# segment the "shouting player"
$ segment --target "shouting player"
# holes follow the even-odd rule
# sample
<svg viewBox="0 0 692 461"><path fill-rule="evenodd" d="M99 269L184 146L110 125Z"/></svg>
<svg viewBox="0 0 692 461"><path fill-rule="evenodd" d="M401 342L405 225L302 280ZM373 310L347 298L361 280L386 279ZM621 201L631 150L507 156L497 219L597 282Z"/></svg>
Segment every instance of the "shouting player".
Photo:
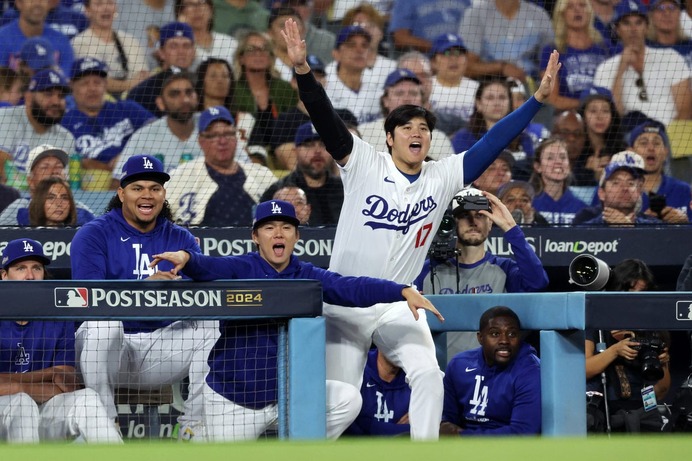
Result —
<svg viewBox="0 0 692 461"><path fill-rule="evenodd" d="M468 151L434 162L426 162L436 118L421 106L403 105L392 111L383 124L389 153L376 152L374 147L353 136L335 113L323 88L316 81L306 60L306 46L293 19L288 19L282 32L295 71L301 97L314 125L332 156L340 166L345 198L334 241L330 269L345 275L366 275L410 284L422 269L430 244L444 213L454 194L479 176L495 159L506 145L524 129L550 94L560 66L556 50L551 56L542 81L534 96L498 123ZM395 364L405 371L412 391L409 415L412 439L437 439L442 410L443 388L431 334L424 316L416 322L410 317L406 304L395 303L370 309L355 310L326 305L324 310L327 326L327 377L360 387L368 349L372 342Z"/></svg>
<svg viewBox="0 0 692 461"><path fill-rule="evenodd" d="M388 281L364 277L345 277L300 261L292 252L299 238L299 223L293 205L280 199L259 203L256 209L251 238L258 247L258 251L243 256L212 257L189 251L167 252L154 256L153 266L164 260L174 264L173 274L184 267L188 275L197 280L232 279L244 278L259 279L313 279L321 281L325 301L348 306L369 306L379 302L393 302L405 299L414 319L418 317L417 308L429 310L443 320L432 304L413 287ZM209 359L210 371L206 379L209 389L205 395L204 418L209 440L216 442L255 439L277 421L277 371L278 323L272 319L263 321L254 319L245 321L221 321L221 336L211 352ZM337 438L358 414L361 399L358 389L346 383L327 381L327 437Z"/></svg>
<svg viewBox="0 0 692 461"><path fill-rule="evenodd" d="M190 383L189 395L184 406L184 414L179 417L180 426L179 437L185 440L200 436L203 432L202 419L202 392L204 388L204 377L208 369L206 362L209 351L218 337L217 321L86 321L77 330L77 348L81 369L86 386L97 391L111 418L117 417L113 396L113 388L155 389L178 382L189 375ZM154 255L169 250L187 249L197 253L201 250L191 232L172 223L171 211L166 200L164 183L170 179L161 162L153 156L137 155L129 158L123 167L119 188L110 203L106 214L88 223L75 234L71 249L71 263L73 280L172 280L180 277L171 274L165 264L158 270L148 267Z"/></svg>

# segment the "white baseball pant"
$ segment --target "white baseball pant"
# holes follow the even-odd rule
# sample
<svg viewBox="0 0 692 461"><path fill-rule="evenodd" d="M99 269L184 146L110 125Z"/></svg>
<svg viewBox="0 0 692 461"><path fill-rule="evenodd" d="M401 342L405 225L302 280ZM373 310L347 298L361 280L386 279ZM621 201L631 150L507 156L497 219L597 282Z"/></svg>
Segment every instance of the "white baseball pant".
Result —
<svg viewBox="0 0 692 461"><path fill-rule="evenodd" d="M348 308L326 304L323 311L326 321L326 362L328 379L349 383L360 390L368 351L373 342L384 355L393 363L405 371L411 391L409 410L411 436L412 440L438 440L444 394L442 375L436 359L434 344L424 311L419 309L420 317L416 322L406 302L387 304L377 304L369 308Z"/></svg>
<svg viewBox="0 0 692 461"><path fill-rule="evenodd" d="M207 436L209 442L230 442L252 440L256 439L269 428L275 427L278 421L278 409L276 403L261 409L255 410L238 405L217 393L207 385L205 395L204 416ZM326 434L328 439L336 439L347 429L359 413L362 403L362 399L358 388L345 383L327 380L326 385Z"/></svg>
<svg viewBox="0 0 692 461"><path fill-rule="evenodd" d="M39 411L36 403L27 393L19 393L8 395L0 396L0 440L6 441L10 443L38 443L39 439Z"/></svg>
<svg viewBox="0 0 692 461"><path fill-rule="evenodd" d="M190 383L189 394L184 404L184 413L179 418L180 427L201 425L203 418L203 394L206 375L209 369L207 362L209 353L220 334L217 321L178 321L149 333L125 334L121 321L88 321L81 325L76 334L76 347L79 366L86 386L96 391L107 410L109 418L117 418L117 412L114 401L114 388L121 387L140 389L153 389L178 382L188 375Z"/></svg>

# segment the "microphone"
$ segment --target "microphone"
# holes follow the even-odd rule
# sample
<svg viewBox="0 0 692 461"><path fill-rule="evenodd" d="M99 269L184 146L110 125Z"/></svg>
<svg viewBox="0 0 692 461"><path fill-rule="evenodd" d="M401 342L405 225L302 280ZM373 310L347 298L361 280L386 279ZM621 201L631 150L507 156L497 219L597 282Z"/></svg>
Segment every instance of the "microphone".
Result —
<svg viewBox="0 0 692 461"><path fill-rule="evenodd" d="M518 208L511 212L511 214L513 218L517 224L521 224L524 223L524 214L521 209L518 209Z"/></svg>

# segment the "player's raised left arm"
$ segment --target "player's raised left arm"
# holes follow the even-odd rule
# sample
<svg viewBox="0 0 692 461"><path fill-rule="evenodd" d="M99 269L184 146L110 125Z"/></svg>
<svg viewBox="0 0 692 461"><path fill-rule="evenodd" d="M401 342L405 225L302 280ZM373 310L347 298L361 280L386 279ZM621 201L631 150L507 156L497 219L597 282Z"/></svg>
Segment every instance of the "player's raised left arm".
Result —
<svg viewBox="0 0 692 461"><path fill-rule="evenodd" d="M550 95L553 90L553 86L557 84L557 74L561 66L559 62L559 53L554 50L551 55L539 87L532 97L518 108L500 120L477 142L466 152L463 160L464 168L464 183L469 184L479 177L481 173L488 168L507 145L522 132L541 108L543 103Z"/></svg>

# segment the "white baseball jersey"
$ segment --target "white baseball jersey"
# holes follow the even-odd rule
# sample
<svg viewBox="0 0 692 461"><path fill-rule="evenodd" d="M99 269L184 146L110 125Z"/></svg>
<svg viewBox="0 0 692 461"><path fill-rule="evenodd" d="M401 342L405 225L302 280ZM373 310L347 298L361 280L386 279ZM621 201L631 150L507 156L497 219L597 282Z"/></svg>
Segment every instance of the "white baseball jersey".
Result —
<svg viewBox="0 0 692 461"><path fill-rule="evenodd" d="M375 151L374 147L354 136L354 145L347 164L341 169L345 195L341 216L337 227L329 269L345 275L357 275L383 278L403 283L411 283L421 271L429 248L444 213L455 193L463 188L463 154L454 155L435 162L424 162L419 179L411 183L398 171L389 153Z"/></svg>

